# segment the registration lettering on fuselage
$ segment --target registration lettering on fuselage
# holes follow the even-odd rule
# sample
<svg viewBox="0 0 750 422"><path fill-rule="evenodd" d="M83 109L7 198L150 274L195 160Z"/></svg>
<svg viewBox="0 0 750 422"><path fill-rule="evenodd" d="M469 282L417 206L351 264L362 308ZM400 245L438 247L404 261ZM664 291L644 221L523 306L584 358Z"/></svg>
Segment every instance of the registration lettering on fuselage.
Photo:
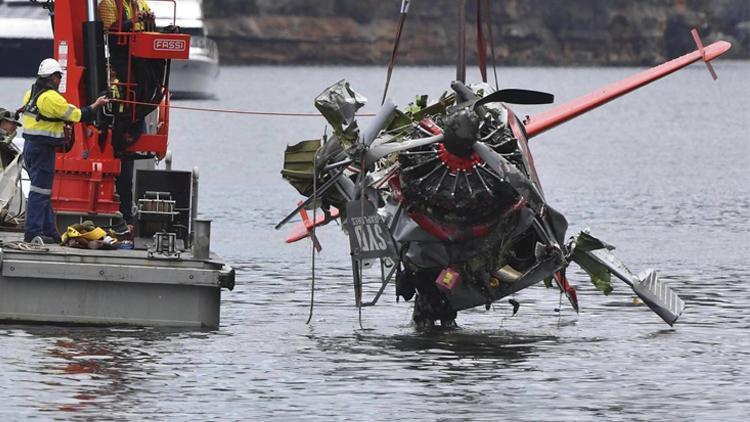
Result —
<svg viewBox="0 0 750 422"><path fill-rule="evenodd" d="M368 201L363 201L356 200L350 201L347 205L347 218L344 224L349 234L351 251L353 255L357 259L366 259L388 257L396 257L395 248L390 233L381 216L377 214L374 208Z"/></svg>

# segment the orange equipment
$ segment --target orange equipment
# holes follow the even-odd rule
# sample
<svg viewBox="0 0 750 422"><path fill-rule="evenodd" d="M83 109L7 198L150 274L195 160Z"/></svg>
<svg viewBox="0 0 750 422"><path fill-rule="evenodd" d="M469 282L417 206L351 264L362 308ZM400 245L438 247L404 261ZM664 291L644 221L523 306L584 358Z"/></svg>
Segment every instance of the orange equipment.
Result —
<svg viewBox="0 0 750 422"><path fill-rule="evenodd" d="M100 115L94 124L77 124L66 130L66 148L64 152L58 152L56 158L56 169L52 197L53 208L58 215L98 215L104 217L118 216L119 202L115 196L115 178L120 172L120 159L116 157L112 142L112 130L104 115ZM109 91L106 81L104 48L105 38L102 23L96 18L96 0L55 0L54 5L54 54L65 72L59 90L69 103L78 105L89 104L104 91ZM127 45L127 60L129 69L134 57L166 60L167 69L160 87L163 99L155 111L158 115L155 133L145 133L135 142L127 146L126 152L148 154L161 158L167 151L169 119L169 99L168 84L170 59L187 59L189 55L190 37L183 34L148 32L110 32L117 37L118 42ZM129 101L139 101L135 94L138 81L133 81L130 71L126 80L119 84L124 87L124 98Z"/></svg>

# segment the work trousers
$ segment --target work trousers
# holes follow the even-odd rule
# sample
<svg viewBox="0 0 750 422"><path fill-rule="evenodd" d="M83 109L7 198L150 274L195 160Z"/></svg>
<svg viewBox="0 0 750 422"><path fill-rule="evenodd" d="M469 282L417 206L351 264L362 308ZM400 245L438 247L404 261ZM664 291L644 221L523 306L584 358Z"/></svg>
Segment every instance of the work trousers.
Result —
<svg viewBox="0 0 750 422"><path fill-rule="evenodd" d="M120 198L120 210L127 224L133 224L134 220L133 211L133 185L134 163L133 159L127 158L121 158L121 172L116 178L116 190Z"/></svg>
<svg viewBox="0 0 750 422"><path fill-rule="evenodd" d="M28 199L24 235L25 240L30 241L33 237L41 235L57 238L59 237L51 204L51 197L55 165L55 147L50 144L34 141L26 140L23 151L24 165L30 178L31 185Z"/></svg>

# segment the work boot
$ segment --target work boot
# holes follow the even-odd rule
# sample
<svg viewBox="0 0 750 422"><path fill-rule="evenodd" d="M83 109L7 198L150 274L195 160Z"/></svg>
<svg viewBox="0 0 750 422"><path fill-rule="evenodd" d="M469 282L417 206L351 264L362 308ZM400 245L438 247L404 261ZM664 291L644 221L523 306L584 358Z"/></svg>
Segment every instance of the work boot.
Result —
<svg viewBox="0 0 750 422"><path fill-rule="evenodd" d="M52 242L48 242L50 243L54 242L55 243L60 244L62 240L60 235L56 233L54 234L48 234L43 237L51 238ZM45 239L45 243L48 243L46 240Z"/></svg>
<svg viewBox="0 0 750 422"><path fill-rule="evenodd" d="M59 245L59 241L57 241L53 238L49 236L42 235L38 235L30 239L26 238L23 240L28 243L36 243L45 245L48 244L53 244L58 243Z"/></svg>
<svg viewBox="0 0 750 422"><path fill-rule="evenodd" d="M120 218L115 223L112 227L112 229L118 237L122 236L126 236L131 230L130 227L124 219Z"/></svg>

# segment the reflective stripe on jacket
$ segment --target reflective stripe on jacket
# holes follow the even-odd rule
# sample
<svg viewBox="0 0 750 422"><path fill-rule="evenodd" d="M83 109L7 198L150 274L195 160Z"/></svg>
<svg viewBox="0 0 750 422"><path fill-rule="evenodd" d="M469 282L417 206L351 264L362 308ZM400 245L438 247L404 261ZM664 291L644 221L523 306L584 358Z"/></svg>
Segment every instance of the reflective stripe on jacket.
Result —
<svg viewBox="0 0 750 422"><path fill-rule="evenodd" d="M53 89L50 89L39 96L36 104L40 113L47 118L59 119L62 121L49 121L37 119L38 116L28 112L24 113L22 122L24 130L24 134L61 139L64 137L64 122L78 122L82 120L82 111L78 108L68 103L63 96ZM31 89L24 95L24 105L29 102L31 95Z"/></svg>

